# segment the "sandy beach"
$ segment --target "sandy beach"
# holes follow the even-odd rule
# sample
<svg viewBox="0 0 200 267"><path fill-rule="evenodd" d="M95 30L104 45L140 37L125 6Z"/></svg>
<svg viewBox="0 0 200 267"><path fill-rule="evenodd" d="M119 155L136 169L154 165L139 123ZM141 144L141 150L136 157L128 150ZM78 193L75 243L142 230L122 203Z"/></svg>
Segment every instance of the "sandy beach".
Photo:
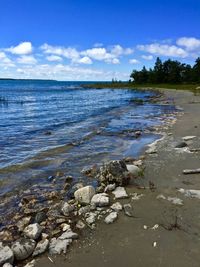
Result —
<svg viewBox="0 0 200 267"><path fill-rule="evenodd" d="M117 221L110 225L107 225L103 222L97 224L96 230L88 230L74 243L65 256L51 257L52 261L51 263L46 254L36 262L36 267L55 266L64 267L65 266L107 266L135 266L139 267L148 266L162 266L167 267L178 266L199 266L200 255L199 252L199 231L200 227L199 212L199 199L195 197L189 197L177 190L181 189L192 190L190 189L200 190L199 174L186 175L182 174L184 169L195 169L199 167L199 152L191 152L194 148L198 150L199 146L200 127L199 118L200 112L199 107L200 97L188 91L164 90L165 98L182 108L183 110L177 117L176 123L167 128L163 127L164 138L156 145L155 153L149 154L145 154L144 167L145 165L144 177L137 180L126 188L131 197L119 202L123 203L131 203L133 210L133 217L124 216L123 212L120 213ZM197 136L192 139L186 141L187 146L182 148L175 148L176 145L182 142L184 136ZM138 201L134 198L136 192L139 197Z"/></svg>

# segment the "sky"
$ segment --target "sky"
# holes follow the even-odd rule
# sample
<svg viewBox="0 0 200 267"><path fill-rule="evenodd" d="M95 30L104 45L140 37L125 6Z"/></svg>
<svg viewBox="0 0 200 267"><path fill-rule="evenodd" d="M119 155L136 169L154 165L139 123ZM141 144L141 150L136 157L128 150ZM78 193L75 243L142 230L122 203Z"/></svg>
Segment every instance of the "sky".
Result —
<svg viewBox="0 0 200 267"><path fill-rule="evenodd" d="M46 79L91 81L110 80L114 78L120 80L128 80L132 69L141 69L144 65L148 68L153 66L157 56L164 60L169 58L192 64L200 54L200 0L194 0L98 0L6 0L0 0L0 77Z"/></svg>

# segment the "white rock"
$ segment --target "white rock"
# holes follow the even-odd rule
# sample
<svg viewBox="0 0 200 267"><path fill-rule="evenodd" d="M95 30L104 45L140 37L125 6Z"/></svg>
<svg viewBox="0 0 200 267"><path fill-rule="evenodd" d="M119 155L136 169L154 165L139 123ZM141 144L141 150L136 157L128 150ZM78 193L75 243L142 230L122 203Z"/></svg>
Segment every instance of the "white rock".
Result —
<svg viewBox="0 0 200 267"><path fill-rule="evenodd" d="M124 187L118 187L113 191L111 192L115 195L115 199L119 199L126 198L128 197L128 193L127 195L126 191Z"/></svg>
<svg viewBox="0 0 200 267"><path fill-rule="evenodd" d="M114 222L117 218L118 216L117 212L112 212L105 218L104 222L105 220L105 223L110 224Z"/></svg>
<svg viewBox="0 0 200 267"><path fill-rule="evenodd" d="M117 212L122 210L122 206L120 202L118 202L114 203L111 207L111 209Z"/></svg>
<svg viewBox="0 0 200 267"><path fill-rule="evenodd" d="M66 239L62 240L58 238L59 239L53 238L52 238L50 242L49 249L49 253L52 254L57 254L66 253L67 251L68 246L72 243L72 239Z"/></svg>
<svg viewBox="0 0 200 267"><path fill-rule="evenodd" d="M92 197L91 202L92 203L99 207L108 206L109 204L109 198L107 194L103 193L98 193L100 194L96 194Z"/></svg>
<svg viewBox="0 0 200 267"><path fill-rule="evenodd" d="M178 190L178 191L188 197L195 198L196 198L200 199L200 190L190 189L184 189L182 188Z"/></svg>
<svg viewBox="0 0 200 267"><path fill-rule="evenodd" d="M114 184L108 184L105 188L104 192L106 193L107 192L113 191L116 187L116 186L115 182Z"/></svg>
<svg viewBox="0 0 200 267"><path fill-rule="evenodd" d="M62 205L61 210L62 214L65 216L69 216L70 213L74 210L74 206L69 204L69 203L66 202Z"/></svg>
<svg viewBox="0 0 200 267"><path fill-rule="evenodd" d="M31 224L27 226L24 230L24 234L31 239L38 239L41 234L42 230L42 227L37 223L33 223L35 224Z"/></svg>
<svg viewBox="0 0 200 267"><path fill-rule="evenodd" d="M4 263L8 263L12 264L14 260L14 256L13 252L8 246L4 246L0 245L0 265L1 267Z"/></svg>
<svg viewBox="0 0 200 267"><path fill-rule="evenodd" d="M49 245L49 241L48 239L45 239L41 240L41 241L37 243L36 247L33 253L33 256L36 256L41 254L45 252L47 249Z"/></svg>
<svg viewBox="0 0 200 267"><path fill-rule="evenodd" d="M87 217L86 220L87 223L91 225L91 224L95 223L96 219L96 216L98 216L94 213L90 212Z"/></svg>
<svg viewBox="0 0 200 267"><path fill-rule="evenodd" d="M171 202L173 203L171 204L178 205L183 205L183 200L179 199L181 198L173 197L168 197L167 200Z"/></svg>
<svg viewBox="0 0 200 267"><path fill-rule="evenodd" d="M185 141L188 141L193 139L197 137L195 136L186 136L184 137L181 138Z"/></svg>
<svg viewBox="0 0 200 267"><path fill-rule="evenodd" d="M78 234L73 232L71 229L67 231L62 234L58 239L62 240L67 239L74 239L78 238Z"/></svg>
<svg viewBox="0 0 200 267"><path fill-rule="evenodd" d="M13 265L9 263L5 263L5 265L4 263L2 267L13 267Z"/></svg>
<svg viewBox="0 0 200 267"><path fill-rule="evenodd" d="M23 267L34 267L36 263L35 259L34 261L33 259L32 261L28 263Z"/></svg>
<svg viewBox="0 0 200 267"><path fill-rule="evenodd" d="M36 243L34 240L30 239L23 238L14 242L11 248L14 254L15 259L18 260L23 260L27 258L33 253Z"/></svg>
<svg viewBox="0 0 200 267"><path fill-rule="evenodd" d="M166 198L163 194L159 194L156 198L157 199L161 199L165 200Z"/></svg>
<svg viewBox="0 0 200 267"><path fill-rule="evenodd" d="M141 171L142 170L138 167L132 164L133 165L126 164L128 165L126 165L128 170L134 177L138 177L140 175Z"/></svg>
<svg viewBox="0 0 200 267"><path fill-rule="evenodd" d="M71 228L69 224L64 223L64 224L61 225L62 229L64 232L70 229Z"/></svg>
<svg viewBox="0 0 200 267"><path fill-rule="evenodd" d="M150 229L155 230L159 228L159 226L160 225L156 224Z"/></svg>
<svg viewBox="0 0 200 267"><path fill-rule="evenodd" d="M75 191L74 195L76 200L82 204L90 204L90 202L95 193L95 190L93 186L86 186L81 188L76 191Z"/></svg>

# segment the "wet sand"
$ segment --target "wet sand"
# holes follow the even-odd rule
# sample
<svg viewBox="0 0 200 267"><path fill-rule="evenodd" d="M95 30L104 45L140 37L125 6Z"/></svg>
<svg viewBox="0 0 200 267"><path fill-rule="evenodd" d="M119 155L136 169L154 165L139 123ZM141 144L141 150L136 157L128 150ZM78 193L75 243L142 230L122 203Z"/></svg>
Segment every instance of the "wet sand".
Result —
<svg viewBox="0 0 200 267"><path fill-rule="evenodd" d="M184 152L183 149L175 149L175 143L181 141L183 136L194 135L198 137L193 140L188 142L188 148L200 148L200 96L194 96L192 92L169 90L165 90L165 96L183 109L183 114L178 116L176 123L169 128L164 130L166 135L164 139L158 143L156 148L157 153L146 155L144 164L145 168L144 177L137 180L137 184L141 186L141 190L132 184L126 189L129 194L133 193L144 194L138 201L131 198L119 202L122 203L131 203L133 207L134 217L126 217L122 211L117 221L110 225L107 225L103 222L98 223L96 230L92 230L88 229L76 243L74 242L68 253L64 256L60 256L52 257L53 263L45 255L37 261L36 267L56 266L61 267L67 266L72 267L86 266L91 267L131 266L144 267L151 266L174 267L199 266L200 258L199 248L200 242L200 199L193 198L189 198L178 192L178 188L193 189L200 189L200 175L195 174L191 175L186 175L182 174L183 169L191 169L200 167L200 152L192 153ZM161 194L165 197L177 197L183 201L183 205L176 205L166 199L156 199ZM149 185L149 181L155 185L155 190L150 190ZM151 229L156 223L160 226L156 230Z"/></svg>

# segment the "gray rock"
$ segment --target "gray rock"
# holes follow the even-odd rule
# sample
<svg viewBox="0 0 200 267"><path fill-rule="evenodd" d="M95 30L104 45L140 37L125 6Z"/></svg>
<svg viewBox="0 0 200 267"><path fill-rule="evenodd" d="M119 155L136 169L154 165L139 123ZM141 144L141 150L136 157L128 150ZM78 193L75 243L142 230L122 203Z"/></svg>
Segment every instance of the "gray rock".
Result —
<svg viewBox="0 0 200 267"><path fill-rule="evenodd" d="M5 263L5 265L4 263L2 267L13 267L13 265L9 263Z"/></svg>
<svg viewBox="0 0 200 267"><path fill-rule="evenodd" d="M19 230L21 233L23 231L26 226L30 223L31 219L31 217L25 217L21 219L17 222L18 231Z"/></svg>
<svg viewBox="0 0 200 267"><path fill-rule="evenodd" d="M75 192L74 194L75 198L79 203L84 204L90 204L91 199L95 193L95 190L93 186L86 186L81 188L76 191Z"/></svg>
<svg viewBox="0 0 200 267"><path fill-rule="evenodd" d="M48 248L49 244L49 240L48 239L45 239L41 240L41 241L37 243L36 247L33 253L33 256L37 256L45 252Z"/></svg>
<svg viewBox="0 0 200 267"><path fill-rule="evenodd" d="M104 222L105 220L105 223L110 224L114 222L117 218L118 216L117 212L112 212L105 218Z"/></svg>
<svg viewBox="0 0 200 267"><path fill-rule="evenodd" d="M59 239L53 238L52 238L50 242L49 249L49 253L52 254L57 254L66 253L67 251L68 246L72 243L72 239L66 239L62 240L58 238Z"/></svg>
<svg viewBox="0 0 200 267"><path fill-rule="evenodd" d="M104 184L106 185L111 183L111 184L115 183L118 185L125 185L129 183L130 177L126 165L124 161L112 161L106 164L101 167L100 168L96 177L99 181L99 182Z"/></svg>
<svg viewBox="0 0 200 267"><path fill-rule="evenodd" d="M0 245L0 265L1 267L4 263L8 263L12 264L14 260L14 256L13 251L9 248L11 247L5 246L4 247L1 243Z"/></svg>
<svg viewBox="0 0 200 267"><path fill-rule="evenodd" d="M100 194L96 194L92 197L91 202L91 203L96 205L98 207L108 206L109 204L109 198L107 194L105 193L98 193Z"/></svg>
<svg viewBox="0 0 200 267"><path fill-rule="evenodd" d="M142 170L138 167L132 164L133 165L126 165L129 172L136 178L140 175L141 171Z"/></svg>
<svg viewBox="0 0 200 267"><path fill-rule="evenodd" d="M104 190L105 194L107 192L111 192L112 191L116 188L116 184L115 183L113 184L108 184Z"/></svg>
<svg viewBox="0 0 200 267"><path fill-rule="evenodd" d="M95 223L97 214L90 212L87 217L86 220L86 222L90 225L94 223Z"/></svg>
<svg viewBox="0 0 200 267"><path fill-rule="evenodd" d="M113 192L112 190L113 195L114 193L115 199L119 199L126 198L128 197L128 193L127 195L126 191L124 187L117 187Z"/></svg>
<svg viewBox="0 0 200 267"><path fill-rule="evenodd" d="M90 208L89 204L88 206L81 207L78 212L79 215L83 215L88 212L89 212L91 208Z"/></svg>
<svg viewBox="0 0 200 267"><path fill-rule="evenodd" d="M69 216L72 211L74 211L75 208L74 205L71 205L67 202L66 202L62 205L61 210L62 214L65 216Z"/></svg>
<svg viewBox="0 0 200 267"><path fill-rule="evenodd" d="M122 203L117 202L113 204L110 208L115 211L118 212L122 210L123 208L121 204Z"/></svg>
<svg viewBox="0 0 200 267"><path fill-rule="evenodd" d="M187 143L183 141L179 142L175 145L175 148L182 148L187 147Z"/></svg>
<svg viewBox="0 0 200 267"><path fill-rule="evenodd" d="M47 216L45 212L41 211L43 212L38 212L35 217L34 219L34 223L38 223L38 224L46 220Z"/></svg>
<svg viewBox="0 0 200 267"><path fill-rule="evenodd" d="M22 239L15 241L11 248L13 252L16 259L17 260L23 260L29 257L33 252L35 248L36 242L34 240L30 239L22 238Z"/></svg>
<svg viewBox="0 0 200 267"><path fill-rule="evenodd" d="M124 204L124 207L123 205L125 215L127 215L129 217L133 217L133 209L131 205L132 204Z"/></svg>
<svg viewBox="0 0 200 267"><path fill-rule="evenodd" d="M62 234L59 238L60 240L69 239L77 239L78 238L78 234L73 232L70 228L69 230L68 230Z"/></svg>
<svg viewBox="0 0 200 267"><path fill-rule="evenodd" d="M27 226L24 230L24 234L31 239L35 239L34 240L38 239L41 234L42 230L42 227L37 223L33 223L35 224L31 224Z"/></svg>

